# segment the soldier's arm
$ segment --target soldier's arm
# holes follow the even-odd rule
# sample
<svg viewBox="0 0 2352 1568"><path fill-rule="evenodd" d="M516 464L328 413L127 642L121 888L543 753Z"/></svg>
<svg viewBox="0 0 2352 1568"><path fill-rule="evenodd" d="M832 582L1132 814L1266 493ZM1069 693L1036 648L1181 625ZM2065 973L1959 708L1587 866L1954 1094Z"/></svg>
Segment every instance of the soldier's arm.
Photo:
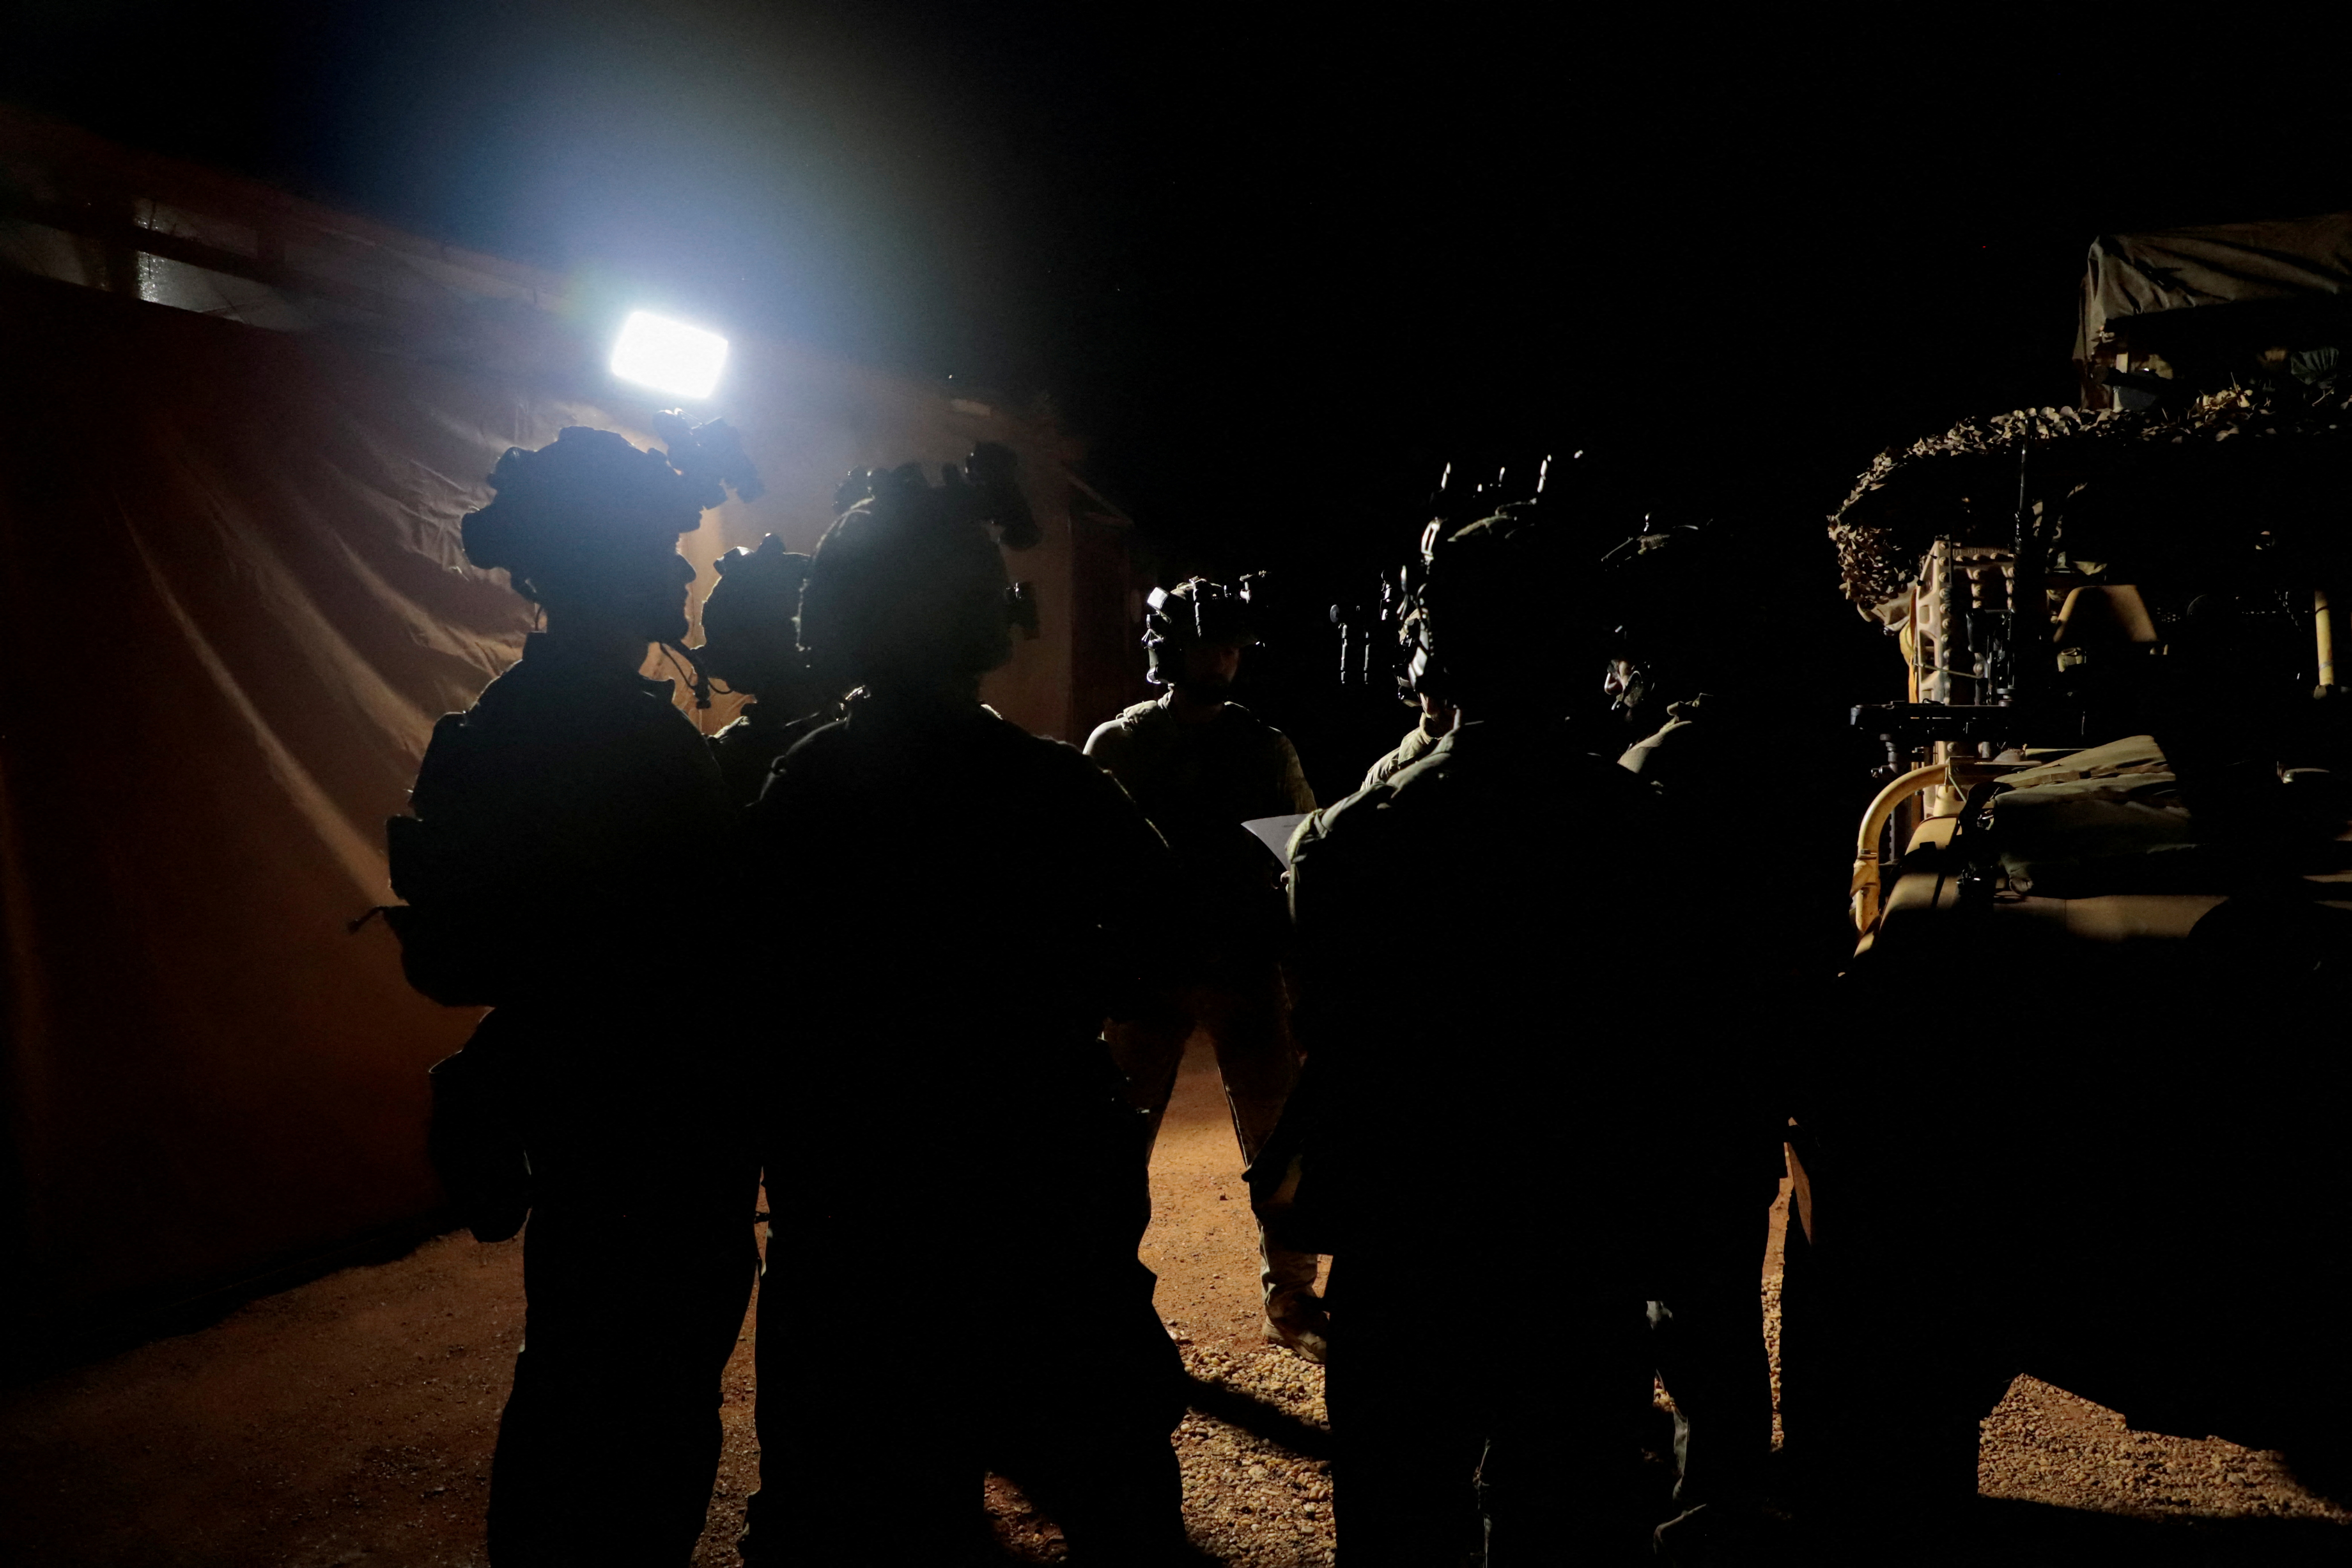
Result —
<svg viewBox="0 0 2352 1568"><path fill-rule="evenodd" d="M1386 808L1386 790L1376 790L1316 813L1298 829L1290 847L1289 894L1296 940L1297 1005L1294 1023L1300 1043L1310 1054L1341 1052L1360 1033L1377 1027L1381 1006L1396 984L1394 932L1380 923L1392 918L1394 866L1381 816Z"/></svg>
<svg viewBox="0 0 2352 1568"><path fill-rule="evenodd" d="M1105 977L1112 1015L1128 1016L1174 978L1175 953L1155 923L1181 874L1177 861L1161 836L1115 779L1092 767L1082 767L1077 791L1081 841L1088 847L1085 866L1094 923L1103 937L1105 958L1119 973Z"/></svg>
<svg viewBox="0 0 2352 1568"><path fill-rule="evenodd" d="M1286 736L1278 734L1275 737L1278 748L1279 790L1288 802L1288 813L1312 812L1318 808L1318 803L1305 775L1302 764L1295 748Z"/></svg>
<svg viewBox="0 0 2352 1568"><path fill-rule="evenodd" d="M1132 747L1129 732L1117 720L1098 725L1089 736L1083 749L1083 753L1132 793Z"/></svg>
<svg viewBox="0 0 2352 1568"><path fill-rule="evenodd" d="M1115 778L1102 778L1098 786L1089 789L1089 816L1092 828L1103 848L1101 862L1107 881L1145 901L1178 873L1176 860L1158 829L1150 823Z"/></svg>

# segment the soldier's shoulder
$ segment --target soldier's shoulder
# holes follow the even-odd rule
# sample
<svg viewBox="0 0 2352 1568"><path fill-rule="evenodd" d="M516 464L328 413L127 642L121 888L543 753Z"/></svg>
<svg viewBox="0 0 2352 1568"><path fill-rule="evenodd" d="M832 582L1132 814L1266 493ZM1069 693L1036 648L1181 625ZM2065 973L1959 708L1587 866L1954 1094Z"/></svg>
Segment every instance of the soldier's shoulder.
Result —
<svg viewBox="0 0 2352 1568"><path fill-rule="evenodd" d="M1129 733L1155 723L1166 716L1167 710L1160 700L1150 700L1132 704L1122 710L1110 720L1097 728L1094 735L1100 736L1109 733Z"/></svg>
<svg viewBox="0 0 2352 1568"><path fill-rule="evenodd" d="M456 716L471 728L491 727L507 712L527 709L546 700L546 680L536 671L520 661L509 665L485 685L467 709Z"/></svg>
<svg viewBox="0 0 2352 1568"><path fill-rule="evenodd" d="M1484 810L1495 804L1595 795L1636 800L1653 799L1655 792L1613 761L1569 747L1496 747L1487 737L1470 737L1488 743L1471 745L1457 731L1427 742L1417 753L1401 744L1391 771L1341 804L1359 823L1397 815L1405 820Z"/></svg>
<svg viewBox="0 0 2352 1568"><path fill-rule="evenodd" d="M801 781L827 777L852 764L852 751L847 724L840 720L831 720L803 733L776 757L772 772L778 776L791 776Z"/></svg>
<svg viewBox="0 0 2352 1568"><path fill-rule="evenodd" d="M1071 812L1088 818L1106 806L1128 812L1133 809L1121 784L1097 758L1059 739L1035 735L1013 722L998 718L982 735L980 747L969 755L971 763L986 774L988 788L1044 812L1049 818Z"/></svg>
<svg viewBox="0 0 2352 1568"><path fill-rule="evenodd" d="M527 733L549 726L567 735L591 731L608 737L617 732L646 731L668 736L682 729L699 743L704 737L676 704L676 683L628 675L617 678L601 672L588 673L568 662L526 657L510 666L486 687L466 716L469 728L484 731Z"/></svg>
<svg viewBox="0 0 2352 1568"><path fill-rule="evenodd" d="M436 720L427 740L426 752L428 755L436 746L452 748L464 745L472 709L444 713Z"/></svg>
<svg viewBox="0 0 2352 1568"><path fill-rule="evenodd" d="M1367 784L1339 801L1310 813L1292 837L1291 858L1295 864L1305 858L1324 862L1366 854L1379 855L1402 826L1398 815L1401 799L1399 784L1409 768Z"/></svg>
<svg viewBox="0 0 2352 1568"><path fill-rule="evenodd" d="M1623 757L1612 759L1593 752L1578 753L1570 766L1570 784L1637 807L1658 802L1661 798L1655 781L1646 775L1645 771L1627 764Z"/></svg>
<svg viewBox="0 0 2352 1568"><path fill-rule="evenodd" d="M828 719L803 731L783 754L787 756L803 756L811 760L835 755L846 747L850 739L850 730L845 719Z"/></svg>
<svg viewBox="0 0 2352 1568"><path fill-rule="evenodd" d="M433 739L451 749L488 750L509 742L536 740L543 732L562 732L565 728L564 684L554 679L544 662L517 658L490 678L465 709L442 715L436 724Z"/></svg>
<svg viewBox="0 0 2352 1568"><path fill-rule="evenodd" d="M413 807L420 816L446 805L448 790L462 787L472 770L468 761L476 747L467 725L468 711L446 712L436 720L420 760L419 771L411 791Z"/></svg>
<svg viewBox="0 0 2352 1568"><path fill-rule="evenodd" d="M1090 731L1083 748L1085 754L1094 756L1108 752L1115 752L1139 736L1150 731L1163 719L1166 710L1157 700L1131 704Z"/></svg>
<svg viewBox="0 0 2352 1568"><path fill-rule="evenodd" d="M1575 751L1558 759L1546 770L1539 784L1543 798L1554 816L1612 822L1624 831L1638 834L1664 816L1665 800L1654 777L1624 765L1620 760L1587 751Z"/></svg>
<svg viewBox="0 0 2352 1568"><path fill-rule="evenodd" d="M1236 731L1244 731L1267 738L1287 741L1283 731L1243 704L1228 700L1225 704L1221 716L1223 721Z"/></svg>
<svg viewBox="0 0 2352 1568"><path fill-rule="evenodd" d="M1400 742L1394 750L1375 765L1381 778L1384 779L1425 758L1433 751L1443 737L1433 737L1417 726Z"/></svg>
<svg viewBox="0 0 2352 1568"><path fill-rule="evenodd" d="M987 732L991 743L1005 754L1013 765L1048 777L1091 782L1108 778L1101 769L1080 749L1056 738L1034 735L1017 724L1000 717ZM1110 726L1097 726L1097 736Z"/></svg>

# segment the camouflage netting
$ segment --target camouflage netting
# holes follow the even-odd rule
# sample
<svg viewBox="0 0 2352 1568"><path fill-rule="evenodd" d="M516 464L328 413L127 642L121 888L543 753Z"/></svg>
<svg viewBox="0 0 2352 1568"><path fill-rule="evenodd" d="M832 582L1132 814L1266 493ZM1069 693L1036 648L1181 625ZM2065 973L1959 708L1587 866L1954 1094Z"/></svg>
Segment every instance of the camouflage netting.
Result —
<svg viewBox="0 0 2352 1568"><path fill-rule="evenodd" d="M2310 388L2229 388L2167 410L2024 409L1963 421L1948 431L1877 457L1829 521L1844 593L1865 611L1906 593L1938 536L1998 542L2012 537L2021 458L2028 506L2072 532L2072 542L2108 554L2124 540L2176 550L2221 518L2323 530L2331 536L2352 531L2352 388L2340 384L2315 394Z"/></svg>

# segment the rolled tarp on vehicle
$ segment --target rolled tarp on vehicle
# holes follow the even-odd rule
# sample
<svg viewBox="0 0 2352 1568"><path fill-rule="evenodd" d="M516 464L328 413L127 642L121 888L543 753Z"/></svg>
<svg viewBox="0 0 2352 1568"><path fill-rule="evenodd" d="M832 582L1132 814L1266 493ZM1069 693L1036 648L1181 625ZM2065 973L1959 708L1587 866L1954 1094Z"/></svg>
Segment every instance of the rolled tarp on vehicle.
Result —
<svg viewBox="0 0 2352 1568"><path fill-rule="evenodd" d="M2352 212L2304 218L2231 224L2097 237L2089 248L2074 357L2079 363L2089 363L2103 338L2152 316L2217 306L2268 301L2336 302L2352 291Z"/></svg>

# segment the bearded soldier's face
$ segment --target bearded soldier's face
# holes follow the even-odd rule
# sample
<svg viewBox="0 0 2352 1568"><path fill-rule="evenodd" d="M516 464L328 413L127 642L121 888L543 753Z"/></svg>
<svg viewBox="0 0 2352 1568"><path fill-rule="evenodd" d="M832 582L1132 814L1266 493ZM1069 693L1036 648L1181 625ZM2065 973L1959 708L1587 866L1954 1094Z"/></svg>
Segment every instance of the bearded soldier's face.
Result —
<svg viewBox="0 0 2352 1568"><path fill-rule="evenodd" d="M1241 658L1241 647L1234 643L1206 643L1185 648L1182 668L1178 683L1189 695L1213 699L1221 698L1230 693L1236 678Z"/></svg>

